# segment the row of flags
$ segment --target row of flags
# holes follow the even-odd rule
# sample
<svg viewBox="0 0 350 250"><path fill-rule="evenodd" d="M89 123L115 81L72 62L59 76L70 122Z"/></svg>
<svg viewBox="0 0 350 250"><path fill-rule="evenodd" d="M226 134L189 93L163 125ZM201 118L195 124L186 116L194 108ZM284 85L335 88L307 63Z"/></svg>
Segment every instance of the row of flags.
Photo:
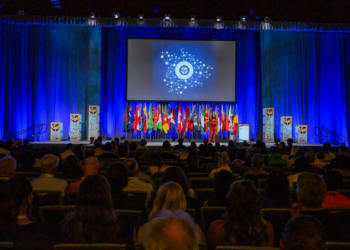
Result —
<svg viewBox="0 0 350 250"><path fill-rule="evenodd" d="M190 107L182 107L180 103L177 107L173 107L169 104L162 104L154 105L150 104L147 110L147 105L126 103L123 132L136 132L140 131L144 133L156 131L166 133L175 131L178 133L182 133L185 135L186 132L199 133L204 133L210 130L209 120L214 112L218 118L217 133L222 132L229 131L236 134L238 121L237 108L233 105L226 105L225 110L223 104L217 105L194 104Z"/></svg>

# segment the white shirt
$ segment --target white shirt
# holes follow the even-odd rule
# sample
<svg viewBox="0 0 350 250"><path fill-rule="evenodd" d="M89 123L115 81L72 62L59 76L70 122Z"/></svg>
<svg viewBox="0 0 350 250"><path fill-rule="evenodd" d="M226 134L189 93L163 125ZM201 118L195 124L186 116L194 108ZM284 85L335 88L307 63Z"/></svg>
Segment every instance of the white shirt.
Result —
<svg viewBox="0 0 350 250"><path fill-rule="evenodd" d="M224 164L218 168L212 169L209 175L209 178L215 178L215 174L216 174L223 170L228 171L228 172L232 173L230 166L228 164Z"/></svg>
<svg viewBox="0 0 350 250"><path fill-rule="evenodd" d="M297 173L292 175L287 176L287 177L289 184L289 188L292 189L293 189L293 184L295 181L296 183L299 175L305 173L303 172L299 172L301 173Z"/></svg>
<svg viewBox="0 0 350 250"><path fill-rule="evenodd" d="M65 195L68 185L67 181L62 179L57 178L52 174L41 174L40 177L32 181L31 182L34 191L38 190L39 191L60 191L62 192L62 196L66 196Z"/></svg>
<svg viewBox="0 0 350 250"><path fill-rule="evenodd" d="M60 154L61 158L61 160L65 160L68 156L75 155L71 150L68 150L64 151L64 152Z"/></svg>
<svg viewBox="0 0 350 250"><path fill-rule="evenodd" d="M147 204L151 197L151 192L155 191L151 183L146 183L146 182L139 179L141 178L138 177L131 177L127 178L129 179L127 186L122 190L125 192L131 191L142 192L147 192L147 196L146 203Z"/></svg>
<svg viewBox="0 0 350 250"><path fill-rule="evenodd" d="M7 150L3 148L0 148L0 154L3 154L7 156L11 156L10 152Z"/></svg>

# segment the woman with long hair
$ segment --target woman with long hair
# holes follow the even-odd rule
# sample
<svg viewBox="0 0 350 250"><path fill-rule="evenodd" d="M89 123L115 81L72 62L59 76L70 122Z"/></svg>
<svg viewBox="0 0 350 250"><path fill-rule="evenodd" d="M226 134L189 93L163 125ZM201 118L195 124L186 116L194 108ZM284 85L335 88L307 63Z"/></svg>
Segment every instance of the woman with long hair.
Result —
<svg viewBox="0 0 350 250"><path fill-rule="evenodd" d="M186 199L183 191L180 185L174 182L169 182L162 185L159 189L149 216L149 221L156 217L159 212L163 210L168 210L172 211L181 210L186 211L187 205ZM148 223L145 223L139 230L135 244L136 243L143 243L144 239L145 230L147 230ZM196 223L196 232L199 239L199 245L206 245L206 240L204 234L200 228Z"/></svg>
<svg viewBox="0 0 350 250"><path fill-rule="evenodd" d="M154 153L150 156L149 160L149 164L148 165L149 169L153 175L154 174L159 172L163 172L170 166L165 165L161 157L158 153Z"/></svg>
<svg viewBox="0 0 350 250"><path fill-rule="evenodd" d="M256 247L267 246L273 246L274 240L273 228L271 224L263 219L261 208L260 196L253 182L245 180L241 180L233 183L229 192L226 198L226 208L225 219L214 221L210 226L208 230L208 241L209 249L215 249L215 246L224 245L258 246Z"/></svg>
<svg viewBox="0 0 350 250"><path fill-rule="evenodd" d="M32 211L32 204L33 198L32 191L33 189L31 183L24 177L15 177L0 183L0 241L13 241L17 249L49 249L53 247L53 245L49 237L47 237L42 229L35 223L31 213Z"/></svg>
<svg viewBox="0 0 350 250"><path fill-rule="evenodd" d="M62 173L60 177L64 179L81 179L84 175L84 173L78 158L76 156L72 155L70 156L68 156L63 162L63 166L62 164L61 171Z"/></svg>
<svg viewBox="0 0 350 250"><path fill-rule="evenodd" d="M91 175L84 179L80 186L77 197L75 210L64 219L61 223L61 233L65 243L107 243L105 242L114 243L121 243L122 229L121 223L119 223L113 210L113 203L111 197L110 185L105 177L98 175Z"/></svg>

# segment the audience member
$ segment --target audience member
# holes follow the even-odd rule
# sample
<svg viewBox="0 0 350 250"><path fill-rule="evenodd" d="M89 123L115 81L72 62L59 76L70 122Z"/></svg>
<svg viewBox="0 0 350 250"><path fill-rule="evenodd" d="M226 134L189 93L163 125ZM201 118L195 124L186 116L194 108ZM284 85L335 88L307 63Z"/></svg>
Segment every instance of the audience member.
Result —
<svg viewBox="0 0 350 250"><path fill-rule="evenodd" d="M124 145L127 149L127 154L129 152L129 148L130 142L128 140L124 140L123 143L123 147Z"/></svg>
<svg viewBox="0 0 350 250"><path fill-rule="evenodd" d="M128 153L128 148L126 146L122 145L118 148L119 160L120 161L121 161L125 160Z"/></svg>
<svg viewBox="0 0 350 250"><path fill-rule="evenodd" d="M272 170L269 174L266 180L265 193L261 198L261 202L262 208L289 208L293 205L293 201L290 197L290 193L289 184L287 177L282 170Z"/></svg>
<svg viewBox="0 0 350 250"><path fill-rule="evenodd" d="M171 145L169 141L165 140L163 143L161 157L163 158L161 159L173 160L177 160L177 156L172 153L171 150Z"/></svg>
<svg viewBox="0 0 350 250"><path fill-rule="evenodd" d="M188 173L192 172L193 173L203 172L203 167L199 167L199 160L197 154L194 152L192 152L188 154L185 162L185 168Z"/></svg>
<svg viewBox="0 0 350 250"><path fill-rule="evenodd" d="M140 161L142 156L140 153L141 152L138 152L137 148L137 144L135 142L131 142L129 146L129 150L130 150L128 154L128 158L132 158L136 160L136 161Z"/></svg>
<svg viewBox="0 0 350 250"><path fill-rule="evenodd" d="M146 151L149 149L145 146L147 145L147 141L144 139L143 138L140 142L140 146L138 147L137 148L138 151Z"/></svg>
<svg viewBox="0 0 350 250"><path fill-rule="evenodd" d="M64 161L61 168L61 178L66 179L79 179L83 177L84 173L82 168L77 157L72 155L69 155Z"/></svg>
<svg viewBox="0 0 350 250"><path fill-rule="evenodd" d="M155 188L155 184L153 180L149 175L144 173L139 170L139 167L137 161L134 160L136 159L130 158L127 159L123 161L124 165L131 171L135 168L135 164L136 164L137 172L138 170L138 175L139 179L148 183L152 184L152 187Z"/></svg>
<svg viewBox="0 0 350 250"><path fill-rule="evenodd" d="M148 164L149 169L152 174L164 172L169 166L168 166L164 164L161 156L157 153L154 153L150 156Z"/></svg>
<svg viewBox="0 0 350 250"><path fill-rule="evenodd" d="M253 167L246 172L246 173L263 174L267 174L267 172L266 171L262 169L264 165L264 159L262 155L260 154L255 154L252 158L251 163L251 167Z"/></svg>
<svg viewBox="0 0 350 250"><path fill-rule="evenodd" d="M34 221L31 213L32 209L32 202L33 198L32 193L32 186L28 180L24 177L16 177L0 183L0 241L12 241L16 245L16 249L53 249L53 244L49 237L45 234L43 229L36 223Z"/></svg>
<svg viewBox="0 0 350 250"><path fill-rule="evenodd" d="M174 149L178 150L179 149L186 149L186 146L183 145L183 139L181 138L178 139L178 144L174 146Z"/></svg>
<svg viewBox="0 0 350 250"><path fill-rule="evenodd" d="M9 152L6 148L6 145L5 141L0 140L0 157L11 156L10 150Z"/></svg>
<svg viewBox="0 0 350 250"><path fill-rule="evenodd" d="M15 142L14 138L9 138L6 143L6 147L8 151L9 149L10 153L13 149L14 145L14 140Z"/></svg>
<svg viewBox="0 0 350 250"><path fill-rule="evenodd" d="M91 147L87 147L85 151L85 158L92 156L95 156L95 152L93 148Z"/></svg>
<svg viewBox="0 0 350 250"><path fill-rule="evenodd" d="M84 174L84 175L81 179L71 183L70 184L67 191L76 192L78 191L81 184L86 177L92 175L97 175L98 173L99 168L100 168L98 159L95 157L91 156L91 157L86 158L83 166L82 167Z"/></svg>
<svg viewBox="0 0 350 250"><path fill-rule="evenodd" d="M160 211L165 210L169 210L173 212L179 210L186 211L187 205L185 196L182 189L180 185L174 182L169 182L162 185L159 189L149 216L149 221L155 218ZM146 223L139 229L138 234L136 240L136 244L144 242L145 236L145 231L150 223ZM202 245L206 245L206 240L204 235L202 231L198 225L195 225L195 230L199 237L198 243Z"/></svg>
<svg viewBox="0 0 350 250"><path fill-rule="evenodd" d="M289 184L289 188L292 189L293 189L293 183L296 183L299 175L303 173L304 173L308 172L309 168L309 164L308 161L305 156L301 156L295 159L295 168L297 172L296 174L290 175L287 177Z"/></svg>
<svg viewBox="0 0 350 250"><path fill-rule="evenodd" d="M229 158L226 152L225 152L218 154L218 168L215 168L210 172L209 177L211 178L215 178L215 175L221 171L224 170L230 172L231 172L231 169L229 165Z"/></svg>
<svg viewBox="0 0 350 250"><path fill-rule="evenodd" d="M234 161L236 158L236 152L237 150L235 146L234 145L233 140L230 140L227 148L227 153L230 159L230 161Z"/></svg>
<svg viewBox="0 0 350 250"><path fill-rule="evenodd" d="M234 180L233 174L225 170L223 170L216 174L215 183L215 195L214 199L212 199L206 200L204 206L225 206L226 201L226 197L230 189L230 187Z"/></svg>
<svg viewBox="0 0 350 250"><path fill-rule="evenodd" d="M61 223L61 234L65 243L122 243L122 226L118 221L114 212L111 196L110 187L106 178L99 175L90 175L85 178L81 184L78 192L75 210L64 219Z"/></svg>
<svg viewBox="0 0 350 250"><path fill-rule="evenodd" d="M116 146L118 149L120 145L120 141L118 137L115 137L114 142L115 140Z"/></svg>
<svg viewBox="0 0 350 250"><path fill-rule="evenodd" d="M6 156L0 160L0 183L4 181L14 177L16 173L16 161L13 157L9 156Z"/></svg>
<svg viewBox="0 0 350 250"><path fill-rule="evenodd" d="M319 163L315 164L316 158L316 156L314 152L313 151L309 151L305 153L305 156L308 161L309 165L309 169L308 172L310 172L318 174L323 174L323 168L324 166Z"/></svg>
<svg viewBox="0 0 350 250"><path fill-rule="evenodd" d="M242 175L244 172L245 171L242 161L238 159L234 160L231 164L231 170L232 174L237 175Z"/></svg>
<svg viewBox="0 0 350 250"><path fill-rule="evenodd" d="M292 151L293 145L293 140L294 139L290 138L287 140L287 144L286 148L285 148L287 153L290 153Z"/></svg>
<svg viewBox="0 0 350 250"><path fill-rule="evenodd" d="M214 163L217 164L217 159L214 159L213 154L210 148L209 147L205 147L205 149L203 146L203 151L204 159L201 161L201 165L206 164Z"/></svg>
<svg viewBox="0 0 350 250"><path fill-rule="evenodd" d="M317 219L322 223L326 230L327 236L327 241L349 241L350 229L348 225L345 225L340 222L330 213L326 211L321 209L322 205L324 201L327 189L325 184L321 178L317 175L313 173L304 173L298 176L297 187L297 195L298 203L293 204L291 211L292 216L298 215L299 213L309 215Z"/></svg>
<svg viewBox="0 0 350 250"><path fill-rule="evenodd" d="M190 144L190 146L194 148L195 151L197 151L197 145L195 141L192 141Z"/></svg>
<svg viewBox="0 0 350 250"><path fill-rule="evenodd" d="M131 191L135 191L146 192L147 194L147 198L146 203L147 205L151 197L151 192L155 191L151 183L147 183L139 178L139 170L137 162L133 159L128 159L123 163L128 167L129 171L129 174L128 183L124 189L122 190L126 192Z"/></svg>
<svg viewBox="0 0 350 250"><path fill-rule="evenodd" d="M243 141L242 145L242 149L244 149L246 151L250 150L249 149L249 145L247 141Z"/></svg>
<svg viewBox="0 0 350 250"><path fill-rule="evenodd" d="M345 177L350 176L350 164L349 149L346 147L340 147L338 151L338 157L330 162L330 168L334 168L338 171Z"/></svg>
<svg viewBox="0 0 350 250"><path fill-rule="evenodd" d="M241 161L244 165L245 162L246 154L246 150L242 149L238 149L237 154L237 159Z"/></svg>
<svg viewBox="0 0 350 250"><path fill-rule="evenodd" d="M57 178L53 175L56 173L59 162L59 158L57 156L50 154L48 154L43 157L41 161L41 167L42 173L39 178L36 179L32 181L31 182L34 191L38 190L39 191L61 191L62 193L62 197L64 197L67 189L68 185L67 181L62 179Z"/></svg>
<svg viewBox="0 0 350 250"><path fill-rule="evenodd" d="M106 152L102 149L102 143L100 141L96 141L94 144L95 149L94 150L94 154L97 158L98 157Z"/></svg>
<svg viewBox="0 0 350 250"><path fill-rule="evenodd" d="M287 165L287 161L286 160L282 158L282 153L281 155L279 148L274 146L269 150L271 150L271 154L268 159L269 166L285 166Z"/></svg>
<svg viewBox="0 0 350 250"><path fill-rule="evenodd" d="M327 187L327 191L322 207L343 207L350 208L350 199L347 197L341 194L339 194L338 190L341 185L342 185L343 181L343 177L342 177L341 173L338 172L334 170L328 170L323 174L322 178L325 183Z"/></svg>
<svg viewBox="0 0 350 250"><path fill-rule="evenodd" d="M79 145L78 145L74 147L73 152L75 155L79 160L79 161L83 161L84 159L84 152L83 148Z"/></svg>
<svg viewBox="0 0 350 250"><path fill-rule="evenodd" d="M291 218L287 223L285 227L283 240L280 241L280 250L296 250L294 249L303 250L326 250L326 235L325 230L322 224L318 220L311 216L305 215L298 215Z"/></svg>
<svg viewBox="0 0 350 250"><path fill-rule="evenodd" d="M326 142L328 143L324 143L323 146L323 148L322 149L325 154L325 161L328 162L329 162L335 159L336 157L336 156L333 152L329 151L331 150L331 146L330 143Z"/></svg>
<svg viewBox="0 0 350 250"><path fill-rule="evenodd" d="M118 147L116 146L116 142L115 141L111 141L111 151L110 151L114 156L118 157Z"/></svg>
<svg viewBox="0 0 350 250"><path fill-rule="evenodd" d="M244 180L234 182L231 186L231 188L226 198L226 219L214 221L210 226L208 230L208 249L211 250L218 246L227 245L256 246L256 247L267 246L273 246L274 242L274 237L273 228L270 222L266 221L262 218L260 196L253 182Z"/></svg>
<svg viewBox="0 0 350 250"><path fill-rule="evenodd" d="M73 151L74 147L72 143L68 143L70 144L67 144L66 149L63 153L60 154L60 157L63 162L67 157L71 155L75 155Z"/></svg>
<svg viewBox="0 0 350 250"><path fill-rule="evenodd" d="M196 230L196 226L192 221L191 217L186 213L180 210L173 212L168 210L164 210L159 212L155 218L150 222L146 230L144 242L145 250L185 250L197 250L198 248L199 240L198 231Z"/></svg>

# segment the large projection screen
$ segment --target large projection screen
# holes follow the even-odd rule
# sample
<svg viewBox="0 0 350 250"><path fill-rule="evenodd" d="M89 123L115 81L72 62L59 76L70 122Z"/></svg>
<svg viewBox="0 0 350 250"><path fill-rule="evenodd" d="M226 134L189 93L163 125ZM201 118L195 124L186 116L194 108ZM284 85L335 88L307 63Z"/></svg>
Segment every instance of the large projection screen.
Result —
<svg viewBox="0 0 350 250"><path fill-rule="evenodd" d="M129 38L127 45L127 101L187 101L210 102L236 102L236 41L215 41L193 40L171 40L149 39L139 39Z"/></svg>

